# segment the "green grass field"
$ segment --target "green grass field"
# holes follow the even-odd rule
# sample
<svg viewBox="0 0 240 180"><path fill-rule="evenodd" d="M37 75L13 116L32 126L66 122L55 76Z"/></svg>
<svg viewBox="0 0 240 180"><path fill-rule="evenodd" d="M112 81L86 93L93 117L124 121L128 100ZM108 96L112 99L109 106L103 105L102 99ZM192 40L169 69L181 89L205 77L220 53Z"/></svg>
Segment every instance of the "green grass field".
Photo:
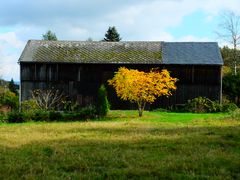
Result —
<svg viewBox="0 0 240 180"><path fill-rule="evenodd" d="M136 111L111 111L108 117L100 121L76 122L46 123L0 124L0 179L225 179L240 179L240 121L234 120L230 118L226 118L227 114L202 114L180 113L144 112L143 118L139 118Z"/></svg>

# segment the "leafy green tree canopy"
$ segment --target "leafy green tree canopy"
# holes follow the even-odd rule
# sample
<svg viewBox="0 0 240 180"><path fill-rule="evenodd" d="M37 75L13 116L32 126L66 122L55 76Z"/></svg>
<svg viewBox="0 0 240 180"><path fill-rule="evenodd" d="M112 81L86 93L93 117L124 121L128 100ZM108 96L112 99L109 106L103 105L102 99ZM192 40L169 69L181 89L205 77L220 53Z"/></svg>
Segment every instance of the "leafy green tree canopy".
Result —
<svg viewBox="0 0 240 180"><path fill-rule="evenodd" d="M237 69L237 70L239 69L240 59L240 50L236 49L235 51L233 48L229 48L228 46L223 46L225 47L221 48L221 53L224 61L224 65L230 67L231 71L234 72L235 68ZM235 66L237 63L237 66L236 67ZM235 62L234 60L235 58ZM236 64L234 63L236 62Z"/></svg>
<svg viewBox="0 0 240 180"><path fill-rule="evenodd" d="M56 34L49 30L44 34L43 33L42 38L43 40L56 41L58 40L56 36Z"/></svg>
<svg viewBox="0 0 240 180"><path fill-rule="evenodd" d="M116 28L115 27L114 25L113 27L109 27L106 33L105 32L105 36L104 41L109 42L117 42L121 41L121 38L119 33L118 33Z"/></svg>
<svg viewBox="0 0 240 180"><path fill-rule="evenodd" d="M227 75L223 77L223 93L227 95L231 101L239 105L240 103L240 74L235 75L230 73L230 74Z"/></svg>

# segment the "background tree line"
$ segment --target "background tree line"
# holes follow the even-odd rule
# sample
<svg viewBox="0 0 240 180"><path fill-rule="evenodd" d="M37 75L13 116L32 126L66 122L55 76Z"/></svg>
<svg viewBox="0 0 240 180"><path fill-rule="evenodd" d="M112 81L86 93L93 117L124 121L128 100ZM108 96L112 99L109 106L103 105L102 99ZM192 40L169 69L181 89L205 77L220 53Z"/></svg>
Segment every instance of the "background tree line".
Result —
<svg viewBox="0 0 240 180"><path fill-rule="evenodd" d="M240 106L240 52L239 48L240 40L240 16L232 12L228 11L229 12L224 12L222 15L221 23L219 25L219 30L217 33L220 38L226 42L230 46L225 46L221 48L221 52L223 59L224 63L223 70L223 92L224 96L223 100L226 101L230 101L235 103Z"/></svg>
<svg viewBox="0 0 240 180"><path fill-rule="evenodd" d="M109 26L108 30L106 32L104 37L102 41L109 42L117 42L121 41L122 37L121 39L120 35L117 30L115 26ZM42 40L55 41L59 40L58 39L55 33L50 30L49 30L44 34L42 34ZM89 37L86 41L93 41L93 39Z"/></svg>

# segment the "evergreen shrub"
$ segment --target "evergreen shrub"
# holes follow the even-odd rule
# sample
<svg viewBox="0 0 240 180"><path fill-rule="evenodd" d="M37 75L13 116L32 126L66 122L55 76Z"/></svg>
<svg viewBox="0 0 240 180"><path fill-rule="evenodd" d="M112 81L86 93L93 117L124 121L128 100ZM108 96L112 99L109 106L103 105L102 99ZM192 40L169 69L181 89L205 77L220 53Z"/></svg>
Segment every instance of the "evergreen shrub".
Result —
<svg viewBox="0 0 240 180"><path fill-rule="evenodd" d="M110 106L109 102L107 98L107 91L104 85L102 84L99 89L98 92L97 106L96 111L97 109L97 115L101 117L102 117L106 116L110 108Z"/></svg>

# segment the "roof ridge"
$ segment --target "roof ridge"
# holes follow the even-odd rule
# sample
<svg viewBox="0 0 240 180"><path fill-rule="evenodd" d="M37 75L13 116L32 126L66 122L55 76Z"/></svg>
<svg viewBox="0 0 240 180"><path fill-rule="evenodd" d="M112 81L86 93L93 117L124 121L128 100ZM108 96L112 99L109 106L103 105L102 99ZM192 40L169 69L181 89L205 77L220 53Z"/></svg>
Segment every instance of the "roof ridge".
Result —
<svg viewBox="0 0 240 180"><path fill-rule="evenodd" d="M51 43L66 42L77 42L92 43L132 43L130 42L135 43L139 43L137 42L142 43L161 43L165 41L140 41L136 40L132 41L124 41L114 42L98 41L86 41L78 40L80 41L74 40L58 40L56 41L42 40L31 39L27 41L32 42L47 42Z"/></svg>
<svg viewBox="0 0 240 180"><path fill-rule="evenodd" d="M173 41L169 42L171 41L168 42L164 41L164 43L219 43L216 41L180 41L182 42L178 41Z"/></svg>

